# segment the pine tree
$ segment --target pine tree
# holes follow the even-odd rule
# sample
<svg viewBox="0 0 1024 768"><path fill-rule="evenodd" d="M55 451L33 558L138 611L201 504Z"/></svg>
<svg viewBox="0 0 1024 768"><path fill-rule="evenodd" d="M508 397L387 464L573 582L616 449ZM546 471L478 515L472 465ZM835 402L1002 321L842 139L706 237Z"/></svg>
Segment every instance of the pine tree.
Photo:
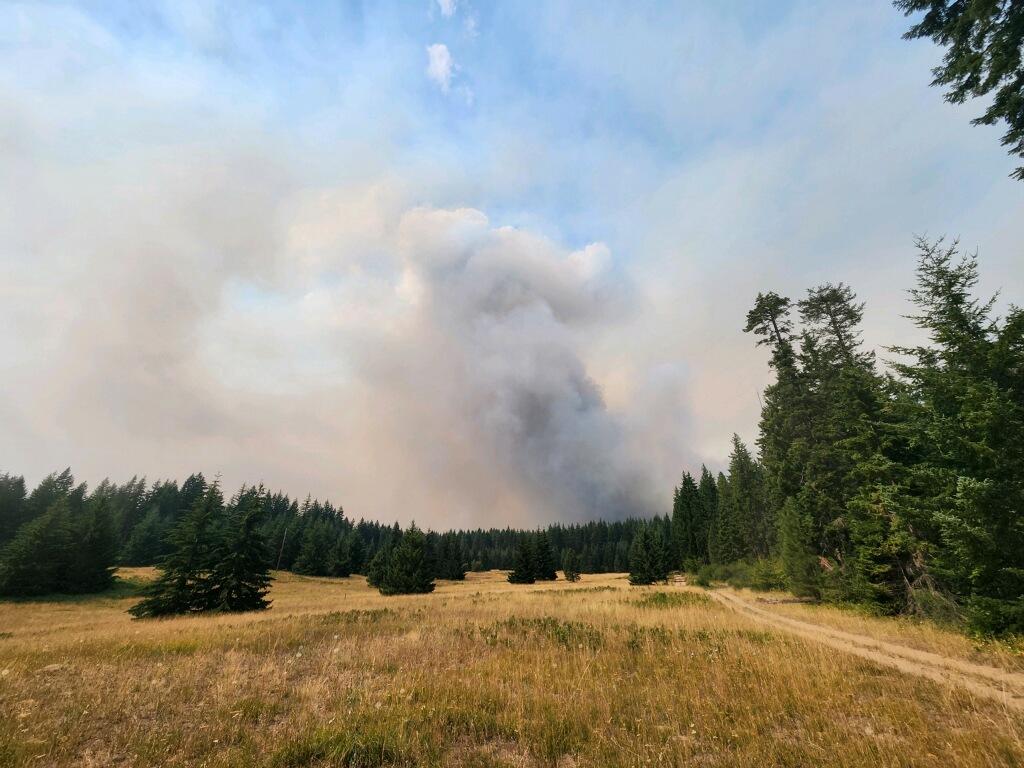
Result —
<svg viewBox="0 0 1024 768"><path fill-rule="evenodd" d="M535 534L533 547L534 565L534 575L536 581L552 581L557 579L555 560L549 537L546 531L540 530Z"/></svg>
<svg viewBox="0 0 1024 768"><path fill-rule="evenodd" d="M390 555L379 589L382 595L419 594L432 592L435 586L433 579L434 567L427 550L426 537L413 523L402 535Z"/></svg>
<svg viewBox="0 0 1024 768"><path fill-rule="evenodd" d="M510 583L521 584L533 584L536 580L536 569L532 538L527 535L521 535L516 551L514 565L507 578Z"/></svg>
<svg viewBox="0 0 1024 768"><path fill-rule="evenodd" d="M211 554L212 564L210 579L210 603L208 610L235 612L265 610L271 603L266 598L271 580L269 569L271 553L260 530L264 508L262 487L241 490L229 511L224 529Z"/></svg>
<svg viewBox="0 0 1024 768"><path fill-rule="evenodd" d="M580 578L580 572L579 557L573 549L567 549L563 557L562 564L562 568L565 579L569 582L577 582Z"/></svg>
<svg viewBox="0 0 1024 768"><path fill-rule="evenodd" d="M212 582L213 558L222 533L223 499L218 483L214 483L174 527L169 535L171 552L161 565L162 572L158 579L146 588L144 599L130 609L130 613L137 618L155 617L212 610L216 604L216 596Z"/></svg>

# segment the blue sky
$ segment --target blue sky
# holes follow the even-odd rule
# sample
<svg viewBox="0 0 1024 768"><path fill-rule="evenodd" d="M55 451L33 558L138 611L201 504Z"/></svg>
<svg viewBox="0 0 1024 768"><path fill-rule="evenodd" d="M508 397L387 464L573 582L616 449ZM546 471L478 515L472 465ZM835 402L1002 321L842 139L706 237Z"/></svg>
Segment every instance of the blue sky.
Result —
<svg viewBox="0 0 1024 768"><path fill-rule="evenodd" d="M219 2L0 2L0 189L6 202L0 215L0 351L10 392L1 405L0 467L35 478L70 463L86 479L221 471L229 485L263 478L270 486L333 497L360 515L405 519L404 493L427 499L418 519L436 526L658 512L682 469L722 465L732 432L755 438L758 390L769 380L763 356L741 332L743 315L759 289L798 294L824 279L849 281L868 303L864 338L872 347L913 337L903 292L912 279L914 234L959 236L982 256L983 288L1020 298L1023 186L1007 178L1014 164L998 144L999 129L969 126L980 105L950 106L927 81L941 53L928 42L899 39L908 23L888 2L498 3Z"/></svg>

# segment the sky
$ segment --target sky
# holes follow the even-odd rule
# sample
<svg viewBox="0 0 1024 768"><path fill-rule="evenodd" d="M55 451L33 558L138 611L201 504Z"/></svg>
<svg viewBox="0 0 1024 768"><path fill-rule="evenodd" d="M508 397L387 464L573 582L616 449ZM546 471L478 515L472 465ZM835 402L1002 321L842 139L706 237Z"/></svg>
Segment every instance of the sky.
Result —
<svg viewBox="0 0 1024 768"><path fill-rule="evenodd" d="M970 126L983 104L948 105L928 82L942 53L929 42L900 39L909 22L887 2L716 1L648 3L421 1L396 2L215 0L0 2L0 470L34 481L67 465L84 481L219 475L229 490L247 482L341 503L349 516L451 528L664 514L681 472L724 468L734 431L750 444L757 438L758 394L770 380L765 354L741 328L759 290L797 297L821 281L846 281L867 304L863 340L873 348L916 339L905 294L913 280L915 235L956 237L981 259L982 289L1021 302L1024 285L1024 185L1008 178L1016 163L999 145L1000 128Z"/></svg>

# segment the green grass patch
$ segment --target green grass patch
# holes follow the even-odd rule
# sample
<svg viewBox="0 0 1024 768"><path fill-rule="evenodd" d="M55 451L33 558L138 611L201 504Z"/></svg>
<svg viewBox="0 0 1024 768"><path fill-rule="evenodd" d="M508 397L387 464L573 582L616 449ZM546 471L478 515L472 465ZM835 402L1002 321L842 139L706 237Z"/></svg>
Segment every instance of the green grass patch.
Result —
<svg viewBox="0 0 1024 768"><path fill-rule="evenodd" d="M699 606L704 607L711 605L711 600L705 595L695 592L659 592L646 593L633 603L639 607L647 609L666 609Z"/></svg>
<svg viewBox="0 0 1024 768"><path fill-rule="evenodd" d="M331 729L320 728L290 739L272 755L269 764L273 768L377 768L384 766L415 766L417 762L412 754L393 737L383 733L349 729Z"/></svg>

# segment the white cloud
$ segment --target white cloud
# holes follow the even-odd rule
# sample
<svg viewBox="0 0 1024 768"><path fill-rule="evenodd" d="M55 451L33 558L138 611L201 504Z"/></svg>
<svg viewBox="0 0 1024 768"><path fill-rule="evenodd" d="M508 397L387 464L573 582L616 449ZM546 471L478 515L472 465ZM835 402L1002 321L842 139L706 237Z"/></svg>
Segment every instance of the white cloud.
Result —
<svg viewBox="0 0 1024 768"><path fill-rule="evenodd" d="M426 71L430 79L434 81L446 94L449 90L453 71L453 60L448 48L445 44L438 43L427 46L428 64Z"/></svg>
<svg viewBox="0 0 1024 768"><path fill-rule="evenodd" d="M449 18L453 16L456 10L457 0L436 0L443 16Z"/></svg>

